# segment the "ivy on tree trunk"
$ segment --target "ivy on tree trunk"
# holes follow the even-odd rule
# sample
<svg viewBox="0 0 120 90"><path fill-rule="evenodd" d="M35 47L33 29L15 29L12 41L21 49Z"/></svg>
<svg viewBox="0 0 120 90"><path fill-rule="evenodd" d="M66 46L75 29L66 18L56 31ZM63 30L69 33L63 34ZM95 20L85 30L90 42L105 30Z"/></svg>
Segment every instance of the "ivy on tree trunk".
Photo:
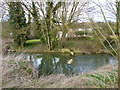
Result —
<svg viewBox="0 0 120 90"><path fill-rule="evenodd" d="M27 24L26 22L25 13L25 12L21 4L21 2L10 2L9 5L9 10L10 8L9 12L10 18L9 19L9 23L12 30L12 33L14 41L15 42L21 47L24 47L25 46L26 38L27 40L28 32L26 28L25 28Z"/></svg>

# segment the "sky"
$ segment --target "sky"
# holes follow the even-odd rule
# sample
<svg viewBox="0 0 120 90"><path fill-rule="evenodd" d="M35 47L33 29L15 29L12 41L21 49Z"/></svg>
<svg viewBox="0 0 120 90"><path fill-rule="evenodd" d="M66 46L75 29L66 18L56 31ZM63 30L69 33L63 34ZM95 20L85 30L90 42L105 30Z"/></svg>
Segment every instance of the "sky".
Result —
<svg viewBox="0 0 120 90"><path fill-rule="evenodd" d="M102 6L102 8L105 13L105 14L107 18L107 20L109 20L115 22L115 16L111 12L109 12L105 9L105 3L106 1L112 1L112 2L115 2L115 0L92 0L93 1L96 3L99 4L100 1L100 5ZM90 17L93 18L95 21L104 21L104 19L101 13L100 8L96 5L92 3L91 5L93 5L95 9L94 15L91 14L89 14ZM0 17L0 22L2 18ZM5 17L5 18L8 18L8 16ZM72 0L68 0L68 2ZM79 0L75 0L75 1L79 1ZM0 11L2 11L0 7ZM60 0L57 0L57 1L60 1ZM3 0L1 0L2 2ZM36 0L33 1L36 1ZM0 13L1 14L1 12ZM9 0L8 1L9 1ZM56 0L55 1L56 1ZM90 0L91 1L91 0ZM85 16L85 15L84 15Z"/></svg>
<svg viewBox="0 0 120 90"><path fill-rule="evenodd" d="M101 6L103 11L104 12L107 19L109 21L115 22L116 20L115 12L114 14L112 11L107 11L109 10L108 5L110 6L110 4L106 4L107 1L112 3L113 4L115 4L115 0L91 0L93 1ZM97 21L104 21L104 19L99 6L95 5L96 10L94 16L94 20ZM116 9L115 5L114 5L110 8L114 8L115 11ZM94 5L94 4L93 3L93 5Z"/></svg>

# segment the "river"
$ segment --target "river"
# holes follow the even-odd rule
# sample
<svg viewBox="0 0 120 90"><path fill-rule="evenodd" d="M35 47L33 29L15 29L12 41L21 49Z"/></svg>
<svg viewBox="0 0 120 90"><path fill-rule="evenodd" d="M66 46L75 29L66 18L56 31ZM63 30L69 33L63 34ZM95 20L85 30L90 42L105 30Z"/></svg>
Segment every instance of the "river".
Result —
<svg viewBox="0 0 120 90"><path fill-rule="evenodd" d="M105 54L101 54L87 55L78 55L72 56L68 54L52 53L35 53L31 54L25 54L27 60L29 64L32 64L34 68L38 71L39 75L43 75L43 74L47 75L54 74L63 74L67 75L80 73L84 73L93 71L103 66L108 64L112 64L116 62L115 58L113 56Z"/></svg>

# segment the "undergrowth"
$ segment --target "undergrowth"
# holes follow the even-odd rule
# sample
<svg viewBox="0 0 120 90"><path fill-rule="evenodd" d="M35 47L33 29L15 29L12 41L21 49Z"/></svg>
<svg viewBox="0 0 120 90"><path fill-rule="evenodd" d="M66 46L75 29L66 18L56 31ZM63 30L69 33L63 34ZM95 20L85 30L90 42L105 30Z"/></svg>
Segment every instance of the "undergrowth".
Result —
<svg viewBox="0 0 120 90"><path fill-rule="evenodd" d="M10 55L3 58L3 63L2 86L4 88L26 88L24 87L31 88L114 88L118 87L117 85L118 75L118 71L117 69L113 69L109 71L105 71L102 69L104 71L93 73L85 74L81 75L81 74L70 76L66 76L63 74L56 74L58 75L52 74L47 76L41 75L40 78L37 78L36 73L37 71L29 64L26 61L23 54L17 56L15 55L12 56ZM109 67L113 67L115 66L111 66Z"/></svg>

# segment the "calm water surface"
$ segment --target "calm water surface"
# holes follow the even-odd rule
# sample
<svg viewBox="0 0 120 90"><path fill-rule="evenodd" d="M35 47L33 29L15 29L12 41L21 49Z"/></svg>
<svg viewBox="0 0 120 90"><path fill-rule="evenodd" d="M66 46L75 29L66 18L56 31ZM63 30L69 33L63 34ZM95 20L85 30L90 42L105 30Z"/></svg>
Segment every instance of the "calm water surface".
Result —
<svg viewBox="0 0 120 90"><path fill-rule="evenodd" d="M56 54L47 53L43 53L41 54L26 54L26 57L29 63L33 65L38 71L40 75L43 74L48 75L53 73L56 74L64 74L66 75L78 73L83 73L92 71L97 69L105 65L114 63L116 61L114 57L110 55L103 54L87 55L81 55L71 56L68 54L60 54L56 53ZM69 60L71 60L72 58L72 60L71 64L68 64Z"/></svg>

